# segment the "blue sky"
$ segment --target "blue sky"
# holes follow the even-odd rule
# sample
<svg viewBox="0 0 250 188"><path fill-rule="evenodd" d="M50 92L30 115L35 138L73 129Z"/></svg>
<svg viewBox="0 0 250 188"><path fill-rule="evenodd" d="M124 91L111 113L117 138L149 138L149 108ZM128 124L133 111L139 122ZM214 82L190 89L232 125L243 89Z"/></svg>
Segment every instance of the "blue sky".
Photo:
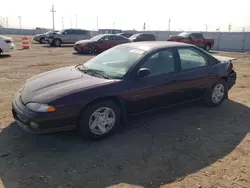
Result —
<svg viewBox="0 0 250 188"><path fill-rule="evenodd" d="M77 0L65 1L59 0L44 0L40 1L30 0L2 0L0 8L0 22L4 22L4 18L8 17L8 23L9 27L19 28L19 23L18 16L22 16L22 28L30 28L41 27L52 28L52 15L50 10L53 3L56 11L55 16L55 29L62 29L62 16L64 19L64 28L70 28L72 19L72 27L76 27L76 13L77 17L77 28L92 29L97 29L97 15L99 19L99 28L113 28L114 24L116 29L131 29L142 30L143 24L146 21L146 30L168 30L168 19L171 18L171 29L177 30L195 30L204 31L207 23L208 31L215 31L219 26L221 31L228 31L228 26L230 22L232 26L231 31L241 31L244 26L250 32L250 0L239 0L235 1L217 0L179 0L175 1L163 0L156 0L152 1L148 0L128 0L124 1L118 0L93 0L89 1Z"/></svg>

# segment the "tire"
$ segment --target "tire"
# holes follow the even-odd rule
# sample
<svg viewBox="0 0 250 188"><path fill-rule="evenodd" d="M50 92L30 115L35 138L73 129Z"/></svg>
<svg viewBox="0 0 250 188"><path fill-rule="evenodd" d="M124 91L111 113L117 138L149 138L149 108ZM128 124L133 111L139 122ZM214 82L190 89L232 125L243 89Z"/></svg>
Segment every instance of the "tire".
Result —
<svg viewBox="0 0 250 188"><path fill-rule="evenodd" d="M0 47L0 55L4 54L3 53L2 49Z"/></svg>
<svg viewBox="0 0 250 188"><path fill-rule="evenodd" d="M217 106L221 104L224 100L225 99L227 98L228 94L228 88L226 82L224 80L220 80L214 84L209 88L208 89L205 95L205 101L208 106Z"/></svg>
<svg viewBox="0 0 250 188"><path fill-rule="evenodd" d="M88 49L88 53L91 54L97 54L98 51L96 47L94 46L89 46Z"/></svg>
<svg viewBox="0 0 250 188"><path fill-rule="evenodd" d="M52 46L60 47L62 43L63 42L59 39L54 39L52 43L54 45Z"/></svg>
<svg viewBox="0 0 250 188"><path fill-rule="evenodd" d="M45 38L40 38L39 43L41 44L45 44Z"/></svg>
<svg viewBox="0 0 250 188"><path fill-rule="evenodd" d="M205 50L205 51L209 52L211 48L211 44L207 43L209 44L206 44L204 48Z"/></svg>
<svg viewBox="0 0 250 188"><path fill-rule="evenodd" d="M77 128L82 137L87 139L96 140L104 139L105 138L112 135L119 126L120 128L121 122L121 111L119 107L113 102L108 100L104 100L106 101L101 101L93 104L88 107L80 114L78 123ZM93 123L99 119L95 117L95 113L98 112L105 116L105 115L101 113L106 110L104 109L108 109L108 116L110 120L108 121L112 121L112 116L114 120L114 121L108 125L109 124L102 124L103 121L105 121L104 117L99 117L100 124L95 124L97 125L93 126ZM91 125L92 123L92 127L91 129Z"/></svg>

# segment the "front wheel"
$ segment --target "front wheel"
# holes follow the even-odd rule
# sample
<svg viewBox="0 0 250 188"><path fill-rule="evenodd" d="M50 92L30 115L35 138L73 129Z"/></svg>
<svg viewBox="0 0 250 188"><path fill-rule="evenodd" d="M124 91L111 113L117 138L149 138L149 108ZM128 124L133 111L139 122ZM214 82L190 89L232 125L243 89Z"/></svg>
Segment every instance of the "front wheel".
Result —
<svg viewBox="0 0 250 188"><path fill-rule="evenodd" d="M110 101L102 101L91 105L85 110L82 113L79 117L79 123L77 127L83 137L89 139L102 139L106 137L111 135L116 129L121 124L120 109L114 102Z"/></svg>
<svg viewBox="0 0 250 188"><path fill-rule="evenodd" d="M39 41L40 44L45 44L46 42L45 38L41 38Z"/></svg>
<svg viewBox="0 0 250 188"><path fill-rule="evenodd" d="M61 46L62 43L60 39L54 39L52 43L52 45L57 47Z"/></svg>
<svg viewBox="0 0 250 188"><path fill-rule="evenodd" d="M94 46L89 46L88 49L88 53L91 54L97 54L98 51L96 47Z"/></svg>
<svg viewBox="0 0 250 188"><path fill-rule="evenodd" d="M225 98L227 98L228 93L228 89L225 81L223 80L219 80L219 81L211 86L207 91L205 95L205 101L207 105L212 106L217 106L221 104Z"/></svg>

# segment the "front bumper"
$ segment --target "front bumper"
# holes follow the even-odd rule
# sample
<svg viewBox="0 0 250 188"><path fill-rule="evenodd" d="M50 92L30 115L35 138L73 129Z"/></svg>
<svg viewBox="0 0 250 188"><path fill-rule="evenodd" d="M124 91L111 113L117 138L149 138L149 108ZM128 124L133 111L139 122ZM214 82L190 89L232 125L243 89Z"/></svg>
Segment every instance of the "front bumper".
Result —
<svg viewBox="0 0 250 188"><path fill-rule="evenodd" d="M15 97L12 103L12 114L17 124L20 128L26 132L29 132L33 134L41 134L55 132L70 130L75 129L76 127L76 118L66 118L65 114L59 116L58 114L56 115L52 114L42 113L35 112L26 107L21 101L20 92L18 92Z"/></svg>
<svg viewBox="0 0 250 188"><path fill-rule="evenodd" d="M229 90L236 84L237 74L234 70L229 76L227 82L228 86L228 90Z"/></svg>

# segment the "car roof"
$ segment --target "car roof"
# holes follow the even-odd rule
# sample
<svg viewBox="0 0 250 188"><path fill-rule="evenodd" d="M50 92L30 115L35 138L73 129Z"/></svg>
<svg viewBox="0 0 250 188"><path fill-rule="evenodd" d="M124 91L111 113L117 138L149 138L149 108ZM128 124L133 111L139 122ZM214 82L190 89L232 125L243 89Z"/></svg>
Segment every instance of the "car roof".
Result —
<svg viewBox="0 0 250 188"><path fill-rule="evenodd" d="M166 41L145 41L141 42L137 42L127 43L119 45L119 46L123 46L133 48L138 49L149 52L150 51L158 50L169 47L189 47L193 46L193 45L185 43L178 42Z"/></svg>

